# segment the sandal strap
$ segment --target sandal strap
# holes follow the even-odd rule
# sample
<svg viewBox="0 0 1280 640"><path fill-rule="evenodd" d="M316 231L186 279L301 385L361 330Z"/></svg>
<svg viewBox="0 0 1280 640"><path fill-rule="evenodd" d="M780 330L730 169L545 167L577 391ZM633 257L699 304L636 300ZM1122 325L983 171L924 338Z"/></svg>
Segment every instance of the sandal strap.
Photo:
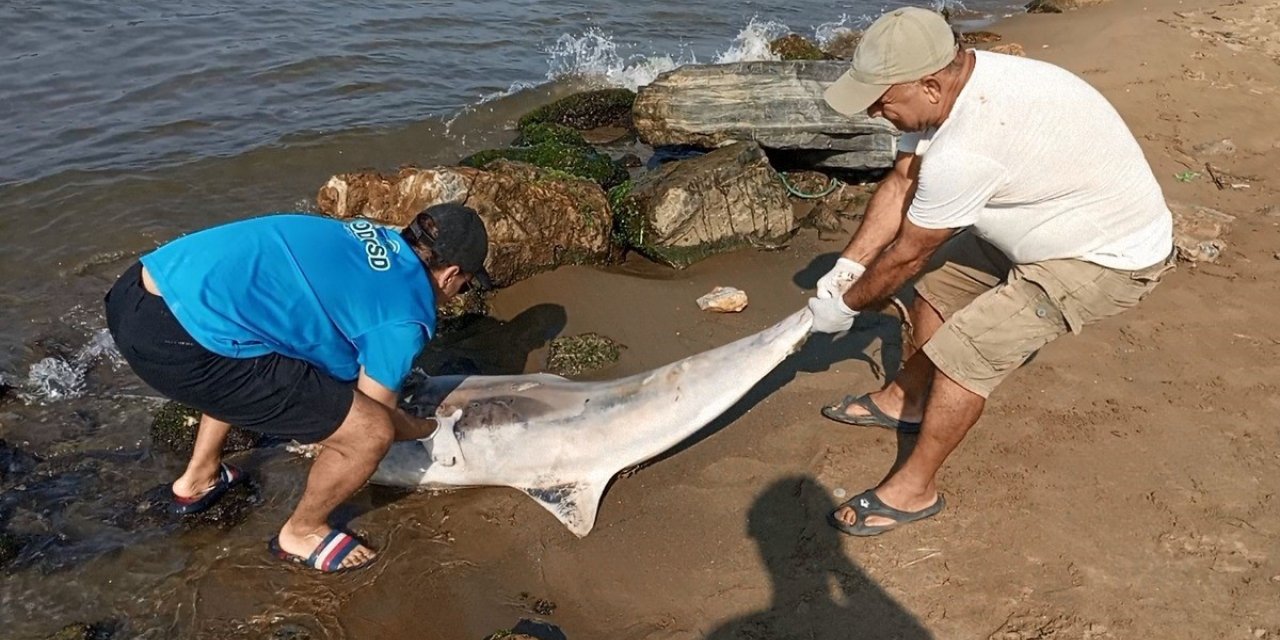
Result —
<svg viewBox="0 0 1280 640"><path fill-rule="evenodd" d="M353 536L334 528L323 540L307 560L307 564L316 569L327 572L333 571L340 567L344 559L360 545L359 541Z"/></svg>

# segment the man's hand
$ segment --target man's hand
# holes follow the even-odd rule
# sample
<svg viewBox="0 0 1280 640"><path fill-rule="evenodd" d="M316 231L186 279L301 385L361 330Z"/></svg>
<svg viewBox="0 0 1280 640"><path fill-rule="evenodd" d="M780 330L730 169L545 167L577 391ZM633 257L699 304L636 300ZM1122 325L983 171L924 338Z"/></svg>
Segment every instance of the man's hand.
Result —
<svg viewBox="0 0 1280 640"><path fill-rule="evenodd" d="M811 298L807 304L814 317L811 331L819 333L837 333L849 330L858 314L846 305L841 295L830 298Z"/></svg>
<svg viewBox="0 0 1280 640"><path fill-rule="evenodd" d="M816 298L824 299L840 297L850 288L855 281L865 273L866 267L858 262L841 256L832 269L818 280L817 285Z"/></svg>
<svg viewBox="0 0 1280 640"><path fill-rule="evenodd" d="M434 419L422 419L411 416L398 408L397 403L399 394L383 385L367 375L362 367L357 384L357 390L387 408L389 416L395 431L395 439L399 441L425 438L432 434L437 426Z"/></svg>

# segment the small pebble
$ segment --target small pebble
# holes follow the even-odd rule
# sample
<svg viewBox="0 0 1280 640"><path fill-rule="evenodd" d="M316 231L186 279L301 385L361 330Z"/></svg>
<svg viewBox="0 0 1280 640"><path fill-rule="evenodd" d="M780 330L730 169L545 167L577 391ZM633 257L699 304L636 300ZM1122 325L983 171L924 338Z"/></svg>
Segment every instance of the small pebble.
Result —
<svg viewBox="0 0 1280 640"><path fill-rule="evenodd" d="M848 492L843 488L836 488L833 492L834 497L839 498L844 498Z"/></svg>

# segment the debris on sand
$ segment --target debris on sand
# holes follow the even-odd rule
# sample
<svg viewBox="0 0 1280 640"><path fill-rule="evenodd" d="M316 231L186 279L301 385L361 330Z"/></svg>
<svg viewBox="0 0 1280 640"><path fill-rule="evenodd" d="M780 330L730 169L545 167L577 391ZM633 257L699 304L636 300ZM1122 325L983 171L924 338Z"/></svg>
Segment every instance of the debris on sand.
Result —
<svg viewBox="0 0 1280 640"><path fill-rule="evenodd" d="M698 305L701 310L723 313L733 313L740 312L748 306L748 298L745 292L733 287L719 286L696 300Z"/></svg>
<svg viewBox="0 0 1280 640"><path fill-rule="evenodd" d="M605 336L595 333L587 333L582 335L561 337L551 341L545 371L558 375L570 377L603 369L616 363L624 346Z"/></svg>

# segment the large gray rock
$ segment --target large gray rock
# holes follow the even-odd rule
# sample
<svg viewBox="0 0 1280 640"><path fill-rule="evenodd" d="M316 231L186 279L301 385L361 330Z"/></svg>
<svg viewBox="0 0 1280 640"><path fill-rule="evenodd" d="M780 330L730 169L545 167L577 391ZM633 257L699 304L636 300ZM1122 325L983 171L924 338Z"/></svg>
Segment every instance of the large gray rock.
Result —
<svg viewBox="0 0 1280 640"><path fill-rule="evenodd" d="M619 241L660 262L679 268L683 268L715 253L747 246L774 246L788 238L794 227L793 211L782 183L758 143L744 142L730 145L699 157L663 165L661 169L645 175L624 194L614 193L614 215L619 218Z"/></svg>
<svg viewBox="0 0 1280 640"><path fill-rule="evenodd" d="M753 140L774 154L779 151L787 163L802 167L862 170L891 167L896 149L896 130L884 119L848 118L831 109L822 98L823 90L849 67L846 61L759 61L718 65L686 65L659 76L656 81L640 90L633 107L633 122L642 141L654 146L688 145L712 149L729 140Z"/></svg>

